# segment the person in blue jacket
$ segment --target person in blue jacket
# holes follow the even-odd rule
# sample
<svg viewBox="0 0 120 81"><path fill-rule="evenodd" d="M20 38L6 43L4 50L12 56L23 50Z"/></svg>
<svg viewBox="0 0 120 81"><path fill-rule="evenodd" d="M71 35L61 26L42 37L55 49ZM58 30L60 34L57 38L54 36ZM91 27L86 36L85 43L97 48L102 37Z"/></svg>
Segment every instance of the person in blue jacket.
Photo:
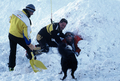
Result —
<svg viewBox="0 0 120 81"><path fill-rule="evenodd" d="M17 44L18 44L24 48L27 52L29 56L29 59L32 59L31 51L35 48L34 47L31 43L30 32L31 34L31 26L32 24L30 18L32 14L33 16L33 14L35 11L35 6L32 4L28 4L25 9L24 9L21 11L18 10L13 13L10 17L10 26L8 38L9 38L10 48L9 63L8 62L9 71L13 71L15 66L16 66L16 50Z"/></svg>

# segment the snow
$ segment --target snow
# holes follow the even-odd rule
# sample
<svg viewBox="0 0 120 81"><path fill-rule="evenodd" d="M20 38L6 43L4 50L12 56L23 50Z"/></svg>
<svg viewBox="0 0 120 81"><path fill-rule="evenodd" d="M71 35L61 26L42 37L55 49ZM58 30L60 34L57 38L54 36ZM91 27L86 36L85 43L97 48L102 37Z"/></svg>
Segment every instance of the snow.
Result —
<svg viewBox="0 0 120 81"><path fill-rule="evenodd" d="M0 23L1 21L0 28L1 26L0 33L0 39L1 37L0 46L0 53L1 51L0 58L0 80L3 81L60 81L60 78L64 77L63 76L63 74L58 74L61 70L60 62L60 58L61 58L57 50L57 48L50 48L50 50L47 54L45 53L39 56L37 56L37 59L44 63L48 70L44 70L40 72L36 73L33 72L28 59L27 59L25 55L26 51L21 47L18 44L17 48L16 63L15 71L11 72L10 73L8 69L9 51L9 42L8 38L9 26L10 26L9 21L9 16L16 10L22 10L26 5L31 3L35 5L36 9L36 11L32 17L31 18L33 24L32 27L32 31L31 36L32 40L32 44L37 44L36 37L37 34L40 29L45 26L49 24L50 24L51 13L51 9L52 11L52 17L55 22L59 22L60 19L64 17L68 20L68 24L63 32L70 31L82 36L84 40L79 41L78 46L80 47L81 51L79 57L77 57L78 63L78 67L75 73L75 77L77 78L77 81L120 81L120 64L119 60L120 56L120 33L119 35L120 29L120 18L119 16L120 12L120 8L119 3L120 5L120 0L52 0L52 9L51 8L51 0L25 0L27 1L19 0L10 1L8 0L0 0L0 11L1 9L0 18ZM68 71L68 75L65 81L74 81L70 75L70 71Z"/></svg>

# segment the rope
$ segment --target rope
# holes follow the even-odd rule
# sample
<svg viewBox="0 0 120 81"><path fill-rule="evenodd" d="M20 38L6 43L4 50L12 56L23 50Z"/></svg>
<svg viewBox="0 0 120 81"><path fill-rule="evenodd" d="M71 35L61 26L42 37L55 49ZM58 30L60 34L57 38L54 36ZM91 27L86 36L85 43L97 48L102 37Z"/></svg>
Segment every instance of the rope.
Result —
<svg viewBox="0 0 120 81"><path fill-rule="evenodd" d="M50 21L51 19L51 24L53 24L52 17L52 0L51 1L51 17Z"/></svg>

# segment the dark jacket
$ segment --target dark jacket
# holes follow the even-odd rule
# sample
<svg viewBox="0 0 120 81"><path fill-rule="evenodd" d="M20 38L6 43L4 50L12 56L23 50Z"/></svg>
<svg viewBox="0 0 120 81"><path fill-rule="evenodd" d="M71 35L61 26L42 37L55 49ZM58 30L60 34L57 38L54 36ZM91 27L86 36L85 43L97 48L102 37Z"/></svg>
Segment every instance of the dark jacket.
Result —
<svg viewBox="0 0 120 81"><path fill-rule="evenodd" d="M59 23L52 23L54 24L50 24L42 28L38 33L39 34L42 36L43 36L43 39L44 37L47 41L51 41L52 38L55 39L55 40L57 43L61 43L62 42L60 38L60 37L64 38L65 37L63 33L62 34L62 30L61 32L59 28Z"/></svg>

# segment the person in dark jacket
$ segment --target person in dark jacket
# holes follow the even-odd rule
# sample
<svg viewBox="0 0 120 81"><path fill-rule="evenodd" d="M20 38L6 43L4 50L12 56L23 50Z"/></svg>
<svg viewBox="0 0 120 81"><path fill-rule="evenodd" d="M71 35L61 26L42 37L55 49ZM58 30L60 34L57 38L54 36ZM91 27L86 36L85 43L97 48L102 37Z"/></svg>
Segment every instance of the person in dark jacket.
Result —
<svg viewBox="0 0 120 81"><path fill-rule="evenodd" d="M64 33L63 35L62 31L66 26L68 22L65 18L62 18L59 23L53 23L48 25L44 27L38 32L37 37L37 42L40 44L36 46L40 48L37 49L37 48L34 50L42 50L42 52L48 52L49 51L49 47L58 47L58 44L62 42L60 38L62 38L60 37L64 38Z"/></svg>
<svg viewBox="0 0 120 81"><path fill-rule="evenodd" d="M26 8L21 11L18 10L13 13L10 17L10 26L8 38L9 38L10 48L9 63L8 62L9 71L13 71L15 66L16 66L16 52L17 44L18 44L24 48L27 52L29 56L29 59L32 59L31 51L35 48L34 47L31 43L30 32L31 34L31 28L32 22L31 24L30 16L33 15L33 14L35 10L35 8L33 4L30 4L26 6Z"/></svg>

